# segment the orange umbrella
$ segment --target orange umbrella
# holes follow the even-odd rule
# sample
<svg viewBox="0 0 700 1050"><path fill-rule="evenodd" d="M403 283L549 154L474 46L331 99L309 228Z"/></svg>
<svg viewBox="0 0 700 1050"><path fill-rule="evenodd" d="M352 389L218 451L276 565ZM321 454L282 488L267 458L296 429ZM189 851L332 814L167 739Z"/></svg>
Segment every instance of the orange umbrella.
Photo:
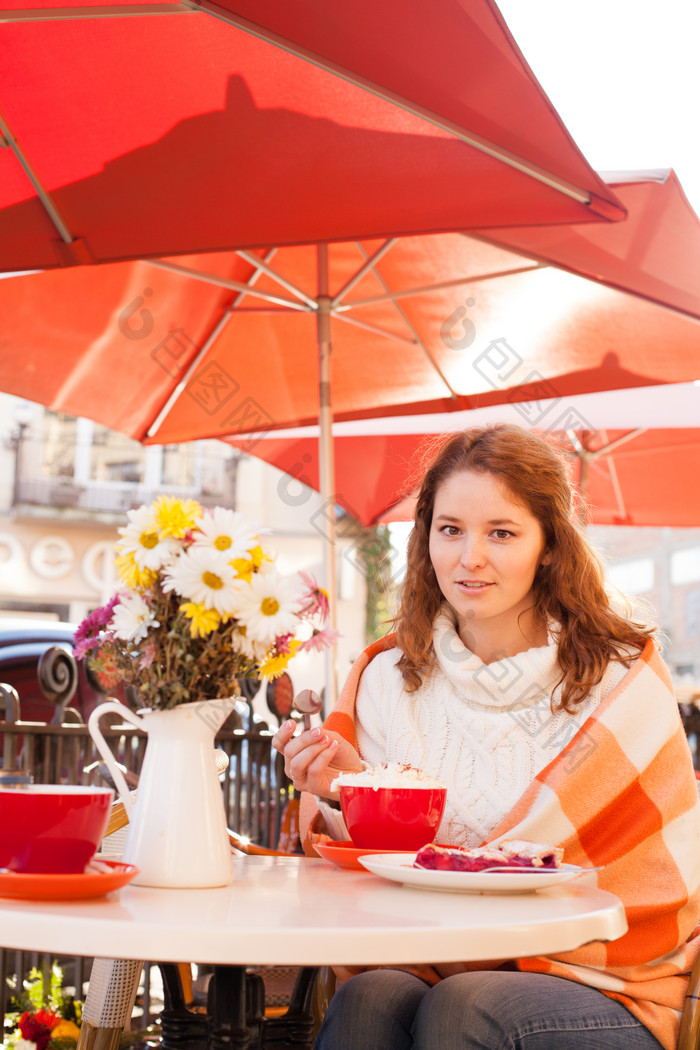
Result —
<svg viewBox="0 0 700 1050"><path fill-rule="evenodd" d="M584 222L625 217L620 203L583 158L520 53L493 1L362 0L319 6L317 0L110 0L40 0L5 0L0 16L0 212L0 271L34 269L161 255L540 222Z"/></svg>
<svg viewBox="0 0 700 1050"><path fill-rule="evenodd" d="M630 212L625 223L575 226L547 233L538 227L520 232L517 252L494 242L514 233L438 235L214 254L49 271L0 281L0 388L74 415L85 415L139 440L163 443L254 433L319 421L318 332L326 346L332 336L332 406L335 419L467 409L491 404L695 379L700 371L700 292L693 276L700 271L700 226L673 174L664 179L639 182L628 178L612 186ZM551 266L545 263L544 237L557 238ZM523 254L528 233L534 244L532 257Z"/></svg>
<svg viewBox="0 0 700 1050"><path fill-rule="evenodd" d="M248 452L268 430L321 420L321 489L334 494L330 415L340 419L463 409L498 403L693 379L698 375L700 295L687 278L700 267L700 230L674 176L641 184L633 179L612 184L630 212L624 223L589 223L587 240L598 264L595 281L581 278L592 270L575 225L558 246L553 266L545 265L540 230L532 231L539 258L529 258L482 235L448 234L213 254L58 270L0 281L0 388L76 416L84 415L140 440L159 444L242 434ZM625 228L622 237L606 241L606 231ZM332 544L323 546L330 563Z"/></svg>
<svg viewBox="0 0 700 1050"><path fill-rule="evenodd" d="M700 474L700 384L688 383L597 393L531 403L512 403L464 412L385 418L337 423L333 434L337 486L334 500L363 525L412 519L415 503L412 490L421 473L421 461L441 435L470 426L507 422L529 427L535 421L539 430L568 455L572 468L572 479L583 497L584 520L594 524L697 527L700 523L700 489L691 481ZM253 453L282 471L278 484L279 497L297 507L310 497L300 487L300 483L319 490L317 428L308 427L273 435L257 443Z"/></svg>

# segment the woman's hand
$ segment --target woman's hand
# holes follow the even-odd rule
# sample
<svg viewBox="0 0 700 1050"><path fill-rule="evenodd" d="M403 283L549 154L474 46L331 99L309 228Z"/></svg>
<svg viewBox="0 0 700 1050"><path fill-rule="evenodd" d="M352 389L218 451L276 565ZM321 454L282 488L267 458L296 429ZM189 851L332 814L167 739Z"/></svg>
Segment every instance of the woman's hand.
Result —
<svg viewBox="0 0 700 1050"><path fill-rule="evenodd" d="M330 784L340 773L361 771L364 767L357 751L340 734L319 728L313 728L295 737L296 723L291 719L282 724L273 737L272 744L285 758L285 772L297 790L307 791L325 798L338 798L338 792L331 792Z"/></svg>

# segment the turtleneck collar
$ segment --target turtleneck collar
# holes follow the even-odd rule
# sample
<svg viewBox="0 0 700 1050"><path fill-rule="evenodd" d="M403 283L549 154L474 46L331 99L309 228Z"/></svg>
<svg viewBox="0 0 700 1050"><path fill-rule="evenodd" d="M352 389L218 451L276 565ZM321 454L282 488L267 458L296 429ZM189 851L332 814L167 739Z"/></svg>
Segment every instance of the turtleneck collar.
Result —
<svg viewBox="0 0 700 1050"><path fill-rule="evenodd" d="M509 708L513 710L533 705L545 696L550 697L560 674L556 658L557 652L555 635L549 630L547 645L535 648L486 664L465 646L457 632L455 614L449 605L444 604L435 621L433 636L433 643L439 668L455 687L459 695L471 704L487 708Z"/></svg>

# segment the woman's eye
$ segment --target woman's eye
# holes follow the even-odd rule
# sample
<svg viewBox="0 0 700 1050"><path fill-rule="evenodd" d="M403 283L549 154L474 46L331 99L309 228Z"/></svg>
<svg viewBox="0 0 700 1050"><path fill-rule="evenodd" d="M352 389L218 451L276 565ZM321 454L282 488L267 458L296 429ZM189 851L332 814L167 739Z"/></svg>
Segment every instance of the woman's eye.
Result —
<svg viewBox="0 0 700 1050"><path fill-rule="evenodd" d="M509 531L504 529L494 529L494 535L497 539L502 540L508 539L514 534Z"/></svg>
<svg viewBox="0 0 700 1050"><path fill-rule="evenodd" d="M444 525L441 530L442 533L448 536L455 536L459 534L459 530L458 527L451 525Z"/></svg>

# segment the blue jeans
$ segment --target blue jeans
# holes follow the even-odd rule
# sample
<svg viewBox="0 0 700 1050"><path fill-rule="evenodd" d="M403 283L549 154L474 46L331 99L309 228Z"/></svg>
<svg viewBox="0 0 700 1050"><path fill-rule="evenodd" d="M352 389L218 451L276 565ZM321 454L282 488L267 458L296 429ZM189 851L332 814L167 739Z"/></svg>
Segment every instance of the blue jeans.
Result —
<svg viewBox="0 0 700 1050"><path fill-rule="evenodd" d="M315 1050L563 1050L661 1050L657 1039L625 1007L593 988L548 975L503 971L480 971L452 976L431 987L413 975L393 970L375 970L355 976L339 987L332 999L315 1044Z"/></svg>

